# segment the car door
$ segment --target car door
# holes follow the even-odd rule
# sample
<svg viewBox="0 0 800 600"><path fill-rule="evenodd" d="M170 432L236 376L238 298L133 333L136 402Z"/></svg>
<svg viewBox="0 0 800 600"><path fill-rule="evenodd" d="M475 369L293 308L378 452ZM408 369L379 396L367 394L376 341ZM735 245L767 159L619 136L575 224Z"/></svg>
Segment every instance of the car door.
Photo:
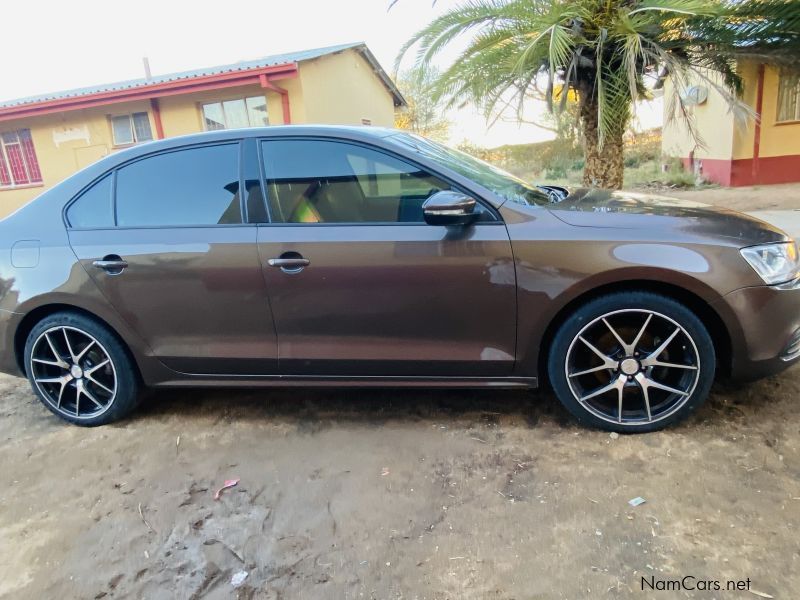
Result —
<svg viewBox="0 0 800 600"><path fill-rule="evenodd" d="M191 147L151 155L125 165L100 180L75 201L67 210L70 244L87 272L120 315L136 330L165 365L179 372L202 374L269 374L277 372L277 345L257 249L257 225L248 223L240 196L240 143L231 143Z"/></svg>
<svg viewBox="0 0 800 600"><path fill-rule="evenodd" d="M433 192L451 188L446 181L405 160L378 149L344 141L288 138L262 140L261 151L271 223L259 227L258 244L278 338L280 371L288 375L505 377L513 372L516 338L515 274L507 229L492 208L479 203L480 220L471 227L430 226L423 221L422 204Z"/></svg>

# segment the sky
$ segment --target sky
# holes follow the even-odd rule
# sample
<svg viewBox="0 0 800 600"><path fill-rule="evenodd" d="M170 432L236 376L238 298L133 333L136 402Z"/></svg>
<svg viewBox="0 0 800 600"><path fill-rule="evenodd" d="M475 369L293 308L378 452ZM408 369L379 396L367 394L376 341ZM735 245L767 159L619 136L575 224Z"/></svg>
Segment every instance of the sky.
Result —
<svg viewBox="0 0 800 600"><path fill-rule="evenodd" d="M153 75L248 60L278 53L359 41L365 41L386 71L392 74L398 50L411 35L436 16L458 4L460 0L400 0L389 10L389 0L159 0L28 0L24 2L0 1L0 23L15 25L1 28L5 51L0 62L0 100L4 100L144 76L142 57L148 56ZM452 144L465 140L487 148L509 143L527 143L552 138L550 132L528 125L518 126L510 114L487 130L487 122L481 113L471 107L450 113ZM660 104L638 110L643 127L660 125ZM545 106L532 104L527 115L537 118ZM414 56L411 52L400 68L412 66ZM442 56L443 66L455 57L455 52Z"/></svg>

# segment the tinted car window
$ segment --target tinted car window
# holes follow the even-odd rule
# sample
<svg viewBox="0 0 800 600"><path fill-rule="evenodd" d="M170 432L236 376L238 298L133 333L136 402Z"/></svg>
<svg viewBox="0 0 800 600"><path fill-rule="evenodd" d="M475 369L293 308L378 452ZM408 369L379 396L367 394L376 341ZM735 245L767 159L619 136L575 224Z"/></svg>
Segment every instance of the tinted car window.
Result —
<svg viewBox="0 0 800 600"><path fill-rule="evenodd" d="M422 206L425 200L437 191L451 189L447 183L411 164L374 150L345 142L310 140L268 140L262 142L268 193L273 221L287 223L314 223L423 222Z"/></svg>
<svg viewBox="0 0 800 600"><path fill-rule="evenodd" d="M72 228L94 228L113 227L114 223L112 203L112 175L107 175L84 192L69 208L67 212L67 218Z"/></svg>
<svg viewBox="0 0 800 600"><path fill-rule="evenodd" d="M406 133L399 133L391 136L392 140L414 150L423 156L466 177L490 190L502 198L518 203L528 205L546 205L552 203L551 196L540 189L495 166L471 156L465 153L442 145L417 135Z"/></svg>
<svg viewBox="0 0 800 600"><path fill-rule="evenodd" d="M238 144L223 145L192 148L152 156L123 167L117 172L116 195L117 225L122 226L162 226L236 224L242 222L239 194Z"/></svg>

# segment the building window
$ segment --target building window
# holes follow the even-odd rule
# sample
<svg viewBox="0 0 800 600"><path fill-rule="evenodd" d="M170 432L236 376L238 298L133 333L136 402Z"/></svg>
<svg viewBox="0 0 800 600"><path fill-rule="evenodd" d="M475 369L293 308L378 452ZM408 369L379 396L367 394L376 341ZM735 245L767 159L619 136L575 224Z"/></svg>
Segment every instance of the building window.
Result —
<svg viewBox="0 0 800 600"><path fill-rule="evenodd" d="M780 76L778 100L778 110L777 121L800 121L800 72L796 73L785 73Z"/></svg>
<svg viewBox="0 0 800 600"><path fill-rule="evenodd" d="M42 177L29 128L0 134L0 188L21 186L42 183Z"/></svg>
<svg viewBox="0 0 800 600"><path fill-rule="evenodd" d="M205 129L208 131L226 129L265 126L269 125L266 100L263 96L257 96L227 101L203 104L202 109Z"/></svg>
<svg viewBox="0 0 800 600"><path fill-rule="evenodd" d="M148 112L139 112L131 114L115 116L111 117L114 146L120 146L129 145L152 140L153 139Z"/></svg>

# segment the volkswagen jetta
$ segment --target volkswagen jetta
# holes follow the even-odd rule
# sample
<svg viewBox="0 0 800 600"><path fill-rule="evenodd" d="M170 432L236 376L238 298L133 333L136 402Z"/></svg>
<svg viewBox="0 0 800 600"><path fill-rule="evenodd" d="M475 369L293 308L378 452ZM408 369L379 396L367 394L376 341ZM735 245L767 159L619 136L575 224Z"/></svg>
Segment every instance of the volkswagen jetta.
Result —
<svg viewBox="0 0 800 600"><path fill-rule="evenodd" d="M620 192L533 186L472 157L406 133L385 129L295 126L212 132L146 144L113 154L58 184L0 223L0 371L29 377L34 392L49 410L73 424L97 425L116 420L135 408L142 386L460 386L535 387L547 382L564 405L581 423L621 432L651 431L680 420L704 402L716 373L749 379L784 369L800 356L800 282L796 244L785 233L755 218L690 202Z"/></svg>

